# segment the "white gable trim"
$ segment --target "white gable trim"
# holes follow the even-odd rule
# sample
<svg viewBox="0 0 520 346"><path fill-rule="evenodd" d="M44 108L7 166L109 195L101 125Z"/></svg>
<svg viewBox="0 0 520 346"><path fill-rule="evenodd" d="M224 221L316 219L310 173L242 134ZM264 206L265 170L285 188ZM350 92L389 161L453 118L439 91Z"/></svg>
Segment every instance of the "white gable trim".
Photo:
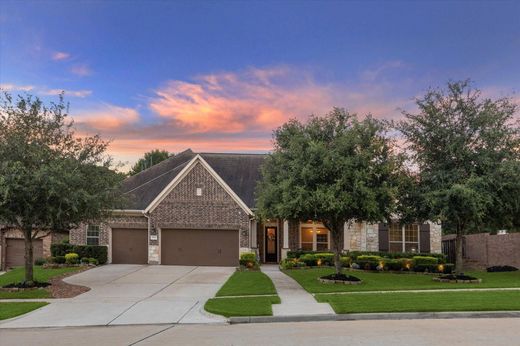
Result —
<svg viewBox="0 0 520 346"><path fill-rule="evenodd" d="M240 198L201 156L198 153L181 171L159 194L150 204L144 211L145 213L149 213L153 211L166 197L187 175L196 165L199 162L213 177L219 184L233 199L247 214L253 216L254 214L250 209Z"/></svg>

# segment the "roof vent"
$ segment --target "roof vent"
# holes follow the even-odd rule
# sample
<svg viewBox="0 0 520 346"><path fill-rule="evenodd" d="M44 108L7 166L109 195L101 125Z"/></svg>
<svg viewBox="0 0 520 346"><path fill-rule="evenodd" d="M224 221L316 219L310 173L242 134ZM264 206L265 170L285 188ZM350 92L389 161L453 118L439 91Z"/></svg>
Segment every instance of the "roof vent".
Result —
<svg viewBox="0 0 520 346"><path fill-rule="evenodd" d="M202 188L198 187L197 189L196 187L196 196L202 196Z"/></svg>

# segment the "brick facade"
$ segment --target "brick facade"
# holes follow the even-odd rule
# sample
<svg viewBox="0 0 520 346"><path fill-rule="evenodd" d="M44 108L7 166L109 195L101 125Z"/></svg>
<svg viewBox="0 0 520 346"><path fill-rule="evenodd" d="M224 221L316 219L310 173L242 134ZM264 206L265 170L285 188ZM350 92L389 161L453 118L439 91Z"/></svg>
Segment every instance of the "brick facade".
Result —
<svg viewBox="0 0 520 346"><path fill-rule="evenodd" d="M475 261L479 264L484 267L508 265L520 268L520 233L515 233L496 235L492 235L488 233L480 233L465 236L465 258L469 260Z"/></svg>
<svg viewBox="0 0 520 346"><path fill-rule="evenodd" d="M68 235L66 232L44 232L42 231L37 234L38 237L42 237L43 257L45 258L51 256L50 246L54 243L61 243L65 239L67 239ZM2 250L6 248L6 239L11 238L22 239L24 238L22 230L11 228L0 230L0 270L4 268L6 261L6 252Z"/></svg>
<svg viewBox="0 0 520 346"><path fill-rule="evenodd" d="M189 229L240 230L240 248L249 248L249 216L207 170L201 163L197 163L193 168L158 206L150 215L155 228ZM196 188L201 188L202 196L196 196Z"/></svg>
<svg viewBox="0 0 520 346"><path fill-rule="evenodd" d="M150 223L149 236L157 235L157 240L149 239L148 255L150 264L156 264L160 262L160 229L212 229L216 231L221 230L239 230L239 242L241 250L249 250L250 246L249 231L250 217L237 203L201 163L196 163L187 174L159 204L149 215ZM148 229L148 219L143 215L138 214L133 216L125 215L114 215L100 224L100 245L109 245L111 228L123 228ZM70 240L72 244L86 244L86 236L87 224L70 231ZM197 188L201 189L201 196L197 196L196 192Z"/></svg>

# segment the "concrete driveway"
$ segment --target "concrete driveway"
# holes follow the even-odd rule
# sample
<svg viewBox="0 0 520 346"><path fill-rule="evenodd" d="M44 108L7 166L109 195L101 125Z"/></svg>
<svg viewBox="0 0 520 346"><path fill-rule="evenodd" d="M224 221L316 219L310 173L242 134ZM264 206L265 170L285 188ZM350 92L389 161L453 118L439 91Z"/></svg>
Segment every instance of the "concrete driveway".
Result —
<svg viewBox="0 0 520 346"><path fill-rule="evenodd" d="M71 299L57 299L47 306L19 318L0 324L0 328L80 326L179 323L221 323L227 320L222 317L208 314L203 309L205 302L212 297L235 270L231 267L162 266L134 265L106 265L69 277L64 281L74 284L92 287L90 291Z"/></svg>

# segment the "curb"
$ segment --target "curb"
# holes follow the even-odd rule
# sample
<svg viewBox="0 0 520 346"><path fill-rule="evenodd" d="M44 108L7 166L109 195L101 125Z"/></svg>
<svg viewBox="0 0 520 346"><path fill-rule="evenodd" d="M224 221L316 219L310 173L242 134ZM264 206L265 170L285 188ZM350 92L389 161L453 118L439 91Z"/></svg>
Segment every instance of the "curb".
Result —
<svg viewBox="0 0 520 346"><path fill-rule="evenodd" d="M260 316L238 317L229 317L229 324L265 323L290 322L309 322L332 321L347 321L370 320L397 320L420 319L445 319L468 318L520 318L520 311L489 311L485 312L429 312L407 313L367 313L345 314L306 315L282 316Z"/></svg>

